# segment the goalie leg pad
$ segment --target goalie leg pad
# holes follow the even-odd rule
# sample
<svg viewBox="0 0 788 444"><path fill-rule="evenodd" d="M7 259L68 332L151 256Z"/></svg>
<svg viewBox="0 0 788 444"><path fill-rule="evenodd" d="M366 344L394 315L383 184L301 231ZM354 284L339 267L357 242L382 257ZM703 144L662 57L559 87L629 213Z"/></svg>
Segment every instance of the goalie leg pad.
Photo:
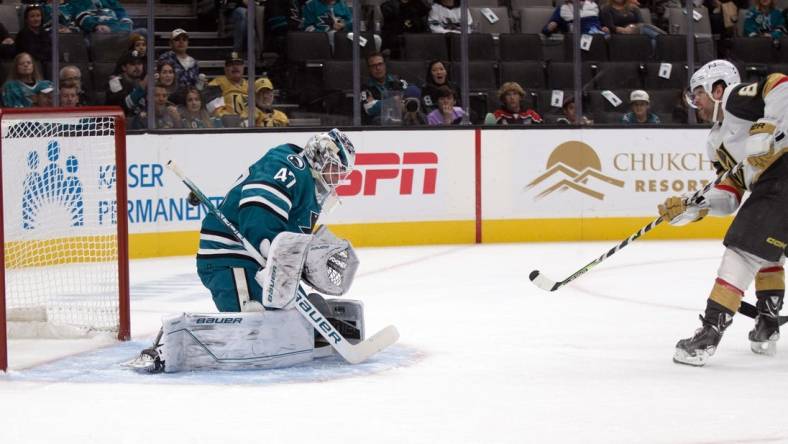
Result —
<svg viewBox="0 0 788 444"><path fill-rule="evenodd" d="M267 369L290 366L312 360L314 351L314 339L312 326L295 310L275 310L251 313L182 314L164 320L161 354L165 364L165 372L205 370Z"/></svg>
<svg viewBox="0 0 788 444"><path fill-rule="evenodd" d="M328 318L338 321L339 326L335 326L346 338L351 339L365 340L365 335L364 312L363 302L358 300L338 299L328 299L326 302L329 308Z"/></svg>

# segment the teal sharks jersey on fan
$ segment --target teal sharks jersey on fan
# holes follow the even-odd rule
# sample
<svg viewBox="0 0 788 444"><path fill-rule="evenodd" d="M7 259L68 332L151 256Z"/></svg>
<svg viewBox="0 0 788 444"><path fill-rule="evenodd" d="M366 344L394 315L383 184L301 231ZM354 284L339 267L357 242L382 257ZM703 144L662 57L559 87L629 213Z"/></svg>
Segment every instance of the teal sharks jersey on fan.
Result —
<svg viewBox="0 0 788 444"><path fill-rule="evenodd" d="M304 157L302 148L292 144L283 144L273 148L244 173L224 198L219 210L241 233L253 246L258 247L265 238L271 241L281 232L311 233L322 208L317 200L314 178ZM215 216L208 214L202 222L199 249L197 256L198 264L204 261L227 266L256 266L257 263L232 234Z"/></svg>

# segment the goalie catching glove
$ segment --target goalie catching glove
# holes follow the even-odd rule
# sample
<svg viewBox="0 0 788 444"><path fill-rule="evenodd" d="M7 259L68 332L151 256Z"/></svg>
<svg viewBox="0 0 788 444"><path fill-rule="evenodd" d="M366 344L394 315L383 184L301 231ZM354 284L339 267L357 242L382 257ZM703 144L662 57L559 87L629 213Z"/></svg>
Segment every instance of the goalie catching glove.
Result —
<svg viewBox="0 0 788 444"><path fill-rule="evenodd" d="M356 254L348 241L335 236L323 226L313 235L283 232L276 236L269 249L266 266L256 274L255 278L262 288L262 301L265 308L287 309L292 307L298 292L301 279L318 291L326 294L338 296L346 293L350 287L359 264Z"/></svg>

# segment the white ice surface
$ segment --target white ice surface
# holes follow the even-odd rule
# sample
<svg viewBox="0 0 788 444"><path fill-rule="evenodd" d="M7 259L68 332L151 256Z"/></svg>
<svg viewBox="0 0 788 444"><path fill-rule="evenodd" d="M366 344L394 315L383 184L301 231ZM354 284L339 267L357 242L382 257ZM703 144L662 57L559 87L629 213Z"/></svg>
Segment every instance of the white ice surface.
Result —
<svg viewBox="0 0 788 444"><path fill-rule="evenodd" d="M265 443L637 443L788 443L788 349L783 345L776 358L751 354L746 336L753 320L738 315L711 362L703 369L677 365L671 361L675 341L695 332L723 250L718 242L638 242L626 248L568 286L550 294L531 285L527 276L535 267L552 279L562 279L612 246L610 242L360 249L361 268L349 297L364 300L368 333L394 323L401 333L401 341L358 367L333 358L288 369L264 371L138 375L117 366L150 342L164 314L186 311L213 311L212 302L196 276L192 257L132 262L132 341L53 360L53 350L65 355L76 347L68 343L15 343L11 363L16 369L0 377L0 443ZM48 362L34 366L30 360L38 355Z"/></svg>

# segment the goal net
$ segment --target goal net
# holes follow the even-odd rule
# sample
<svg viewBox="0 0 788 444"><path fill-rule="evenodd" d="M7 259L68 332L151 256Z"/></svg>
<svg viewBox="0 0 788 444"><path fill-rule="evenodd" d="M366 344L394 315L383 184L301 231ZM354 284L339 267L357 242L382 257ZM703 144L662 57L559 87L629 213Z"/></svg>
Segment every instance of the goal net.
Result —
<svg viewBox="0 0 788 444"><path fill-rule="evenodd" d="M129 337L125 138L122 113L111 108L77 108L69 110L0 110L0 175L2 179L0 234L3 244L0 272L0 324L0 371L7 367L7 338L64 338L87 337L100 333L112 333L122 340Z"/></svg>

